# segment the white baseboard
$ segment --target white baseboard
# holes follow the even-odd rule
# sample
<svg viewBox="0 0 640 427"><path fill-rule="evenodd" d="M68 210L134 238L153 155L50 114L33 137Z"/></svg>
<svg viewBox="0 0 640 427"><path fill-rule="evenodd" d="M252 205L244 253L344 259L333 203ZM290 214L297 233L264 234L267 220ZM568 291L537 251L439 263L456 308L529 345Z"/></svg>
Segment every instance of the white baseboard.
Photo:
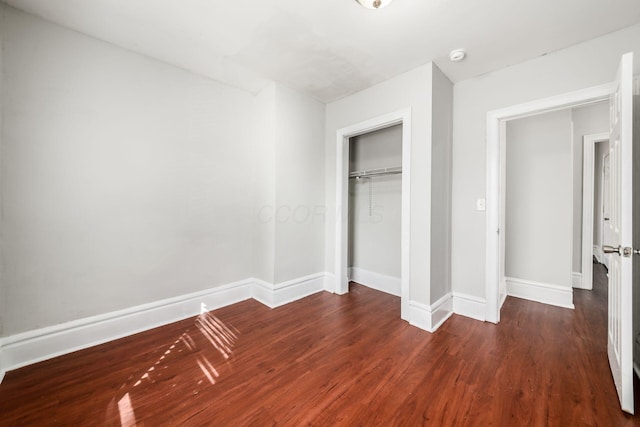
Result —
<svg viewBox="0 0 640 427"><path fill-rule="evenodd" d="M573 289L569 287L543 283L520 279L507 277L506 279L507 285L507 294L516 297L566 308L574 309L573 300Z"/></svg>
<svg viewBox="0 0 640 427"><path fill-rule="evenodd" d="M500 294L500 309L502 308L505 302L508 295L506 292L506 283L504 288L505 290L505 292Z"/></svg>
<svg viewBox="0 0 640 427"><path fill-rule="evenodd" d="M3 352L1 338L0 340L0 383L2 383L2 379L3 381L5 375L5 371L4 366L2 361L3 357Z"/></svg>
<svg viewBox="0 0 640 427"><path fill-rule="evenodd" d="M207 290L167 299L105 314L94 316L5 337L0 340L0 383L5 372L75 351L83 349L191 317L201 313L253 298L270 307L276 307L320 291L324 290L326 278L324 273L319 273L275 285L256 279L248 279Z"/></svg>
<svg viewBox="0 0 640 427"><path fill-rule="evenodd" d="M318 292L325 290L325 273L317 273L288 281L275 285L266 282L258 279L254 279L254 285L252 291L252 297L271 308L275 308L297 300Z"/></svg>
<svg viewBox="0 0 640 427"><path fill-rule="evenodd" d="M452 297L451 293L448 293L431 305L432 321L432 331L434 332L453 314L452 305Z"/></svg>
<svg viewBox="0 0 640 427"><path fill-rule="evenodd" d="M589 289L584 286L583 281L583 277L581 272L572 272L571 281L572 279L572 286L573 288L584 289Z"/></svg>
<svg viewBox="0 0 640 427"><path fill-rule="evenodd" d="M456 292L452 292L452 302L453 312L457 314L477 320L484 321L486 320L486 299Z"/></svg>
<svg viewBox="0 0 640 427"><path fill-rule="evenodd" d="M325 291L332 293L336 293L336 281L335 274L325 272L324 275L323 286Z"/></svg>
<svg viewBox="0 0 640 427"><path fill-rule="evenodd" d="M401 296L401 279L398 277L389 276L356 267L351 267L349 276L350 280L371 288L399 297Z"/></svg>
<svg viewBox="0 0 640 427"><path fill-rule="evenodd" d="M605 256L600 246L596 245L594 245L593 248L593 254L598 262L602 264L604 264Z"/></svg>
<svg viewBox="0 0 640 427"><path fill-rule="evenodd" d="M452 297L450 292L429 306L415 301L409 301L409 323L412 325L429 332L434 332L453 314L452 307Z"/></svg>

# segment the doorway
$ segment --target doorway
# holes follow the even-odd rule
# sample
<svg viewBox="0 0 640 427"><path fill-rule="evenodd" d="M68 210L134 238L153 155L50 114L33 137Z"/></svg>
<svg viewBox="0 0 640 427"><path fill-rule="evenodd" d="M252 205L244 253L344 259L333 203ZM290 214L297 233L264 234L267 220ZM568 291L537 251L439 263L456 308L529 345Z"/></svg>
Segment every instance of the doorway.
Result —
<svg viewBox="0 0 640 427"><path fill-rule="evenodd" d="M506 291L508 295L567 308L573 308L572 275L573 211L573 165L574 159L572 137L573 109L562 109L507 121L505 152L506 160L505 175L504 254Z"/></svg>
<svg viewBox="0 0 640 427"><path fill-rule="evenodd" d="M602 247L605 252L618 255L611 258L609 273L608 334L607 351L610 367L622 409L630 414L634 412L633 371L633 348L634 335L639 326L633 322L634 282L632 272L634 250L632 181L634 177L633 170L639 164L634 147L633 126L638 120L633 114L634 95L633 56L631 51L621 57L617 73L612 83L559 96L490 112L487 117L487 207L487 248L486 259L487 319L496 323L500 321L500 281L504 274L500 258L503 248L500 235L504 228L504 216L501 209L504 204L504 171L502 161L504 157L504 129L506 121L519 117L605 100L610 96L610 126L609 153L611 204L608 245Z"/></svg>
<svg viewBox="0 0 640 427"><path fill-rule="evenodd" d="M603 243L603 223L608 215L604 212L605 200L605 195L608 189L607 180L605 169L608 152L609 133L584 135L583 146L583 160L582 223L582 242L581 253L582 263L581 289L593 289L593 269L589 268L594 258L608 267L604 254L601 250Z"/></svg>
<svg viewBox="0 0 640 427"><path fill-rule="evenodd" d="M349 251L348 256L349 280L371 288L396 296L401 297L400 268L401 261L400 238L401 233L402 157L402 125L396 125L384 129L350 138L349 201Z"/></svg>
<svg viewBox="0 0 640 427"><path fill-rule="evenodd" d="M506 125L508 121L551 111L576 107L607 100L614 89L613 84L607 84L562 95L489 112L487 116L487 205L486 248L486 320L497 324L500 320L500 308L506 297L505 262L505 247L504 232L505 228L506 170Z"/></svg>
<svg viewBox="0 0 640 427"><path fill-rule="evenodd" d="M401 319L409 320L410 284L409 280L410 240L410 191L411 121L411 109L406 109L375 118L337 130L336 171L336 226L335 249L335 294L346 294L349 290L348 264L349 217L348 213L349 199L349 142L350 138L398 125L402 126L402 145L401 226L400 286L401 308Z"/></svg>

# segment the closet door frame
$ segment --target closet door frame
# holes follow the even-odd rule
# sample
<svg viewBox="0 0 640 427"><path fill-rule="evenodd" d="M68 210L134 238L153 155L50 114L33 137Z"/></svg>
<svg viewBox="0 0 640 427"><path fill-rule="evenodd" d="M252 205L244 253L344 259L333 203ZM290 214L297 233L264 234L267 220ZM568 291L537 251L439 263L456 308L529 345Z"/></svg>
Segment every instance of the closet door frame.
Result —
<svg viewBox="0 0 640 427"><path fill-rule="evenodd" d="M409 321L410 281L410 193L411 123L411 109L407 108L370 119L338 130L337 135L336 166L336 227L335 250L335 294L346 294L349 290L347 271L348 267L348 238L349 234L348 209L349 140L353 137L400 124L402 125L402 175L401 240L401 318Z"/></svg>

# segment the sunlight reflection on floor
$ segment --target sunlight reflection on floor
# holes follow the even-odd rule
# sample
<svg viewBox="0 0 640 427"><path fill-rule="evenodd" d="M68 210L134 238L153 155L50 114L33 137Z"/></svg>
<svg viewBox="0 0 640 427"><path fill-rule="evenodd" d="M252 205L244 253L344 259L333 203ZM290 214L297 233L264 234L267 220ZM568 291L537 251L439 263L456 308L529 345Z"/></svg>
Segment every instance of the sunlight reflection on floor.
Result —
<svg viewBox="0 0 640 427"><path fill-rule="evenodd" d="M202 388L215 385L225 371L230 371L230 360L240 332L206 310L206 305L202 304L201 314L194 319L195 331L188 328L172 343L159 352L159 356L153 364L133 375L121 386L108 407L105 422L110 425L117 421L115 411L117 402L118 426L135 426L146 417L155 416L152 404L154 395L163 396L176 393L176 399L182 402L186 396L198 394Z"/></svg>
<svg viewBox="0 0 640 427"><path fill-rule="evenodd" d="M118 406L120 418L121 426L124 427L129 427L136 426L136 420L134 412L132 407L130 397L128 392L118 401Z"/></svg>

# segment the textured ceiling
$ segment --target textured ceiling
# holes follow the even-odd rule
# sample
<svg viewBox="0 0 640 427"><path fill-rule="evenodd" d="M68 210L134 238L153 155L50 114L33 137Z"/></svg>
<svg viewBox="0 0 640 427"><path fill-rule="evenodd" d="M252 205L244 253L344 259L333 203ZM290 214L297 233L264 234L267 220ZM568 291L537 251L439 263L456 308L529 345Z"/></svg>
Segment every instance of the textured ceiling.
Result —
<svg viewBox="0 0 640 427"><path fill-rule="evenodd" d="M306 93L323 102L334 101L433 60L453 82L459 81L533 58L640 22L640 0L396 0L384 10L367 10L353 0L4 0L7 4L92 36L255 93L272 80ZM446 57L451 49L465 47L469 55L463 63L450 63Z"/></svg>

